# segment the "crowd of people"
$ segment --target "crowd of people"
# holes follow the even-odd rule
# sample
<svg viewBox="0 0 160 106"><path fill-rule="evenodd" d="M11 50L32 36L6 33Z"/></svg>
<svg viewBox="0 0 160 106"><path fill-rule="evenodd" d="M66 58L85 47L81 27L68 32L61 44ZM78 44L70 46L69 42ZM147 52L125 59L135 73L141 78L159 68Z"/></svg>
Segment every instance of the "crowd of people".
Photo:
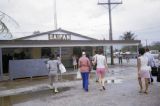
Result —
<svg viewBox="0 0 160 106"><path fill-rule="evenodd" d="M105 86L105 80L106 72L108 72L109 71L107 63L107 60L103 53L104 53L102 48L97 51L95 51L95 53L91 60L90 59L87 55L85 51L82 51L82 56L77 60L76 56L74 54L72 58L73 60L74 71L75 70L79 70L81 74L82 82L82 87L87 93L89 90L89 76L92 69L96 70L96 81L100 83L99 84L100 91L102 91L106 89ZM153 81L151 73L152 68L155 64L154 57L149 53L149 49L141 48L139 50L139 55L137 59L137 75L140 88L140 91L138 92L148 94L148 84L152 83ZM56 59L52 54L51 57L49 61L47 63L47 67L50 71L49 70L50 85L53 86L53 76L56 76L55 79L57 82L57 77L59 69L58 65L62 63L61 62L59 55ZM58 92L57 87L55 87L55 92ZM122 63L122 59L118 62ZM145 86L143 88L143 82ZM144 82L143 80L144 78Z"/></svg>

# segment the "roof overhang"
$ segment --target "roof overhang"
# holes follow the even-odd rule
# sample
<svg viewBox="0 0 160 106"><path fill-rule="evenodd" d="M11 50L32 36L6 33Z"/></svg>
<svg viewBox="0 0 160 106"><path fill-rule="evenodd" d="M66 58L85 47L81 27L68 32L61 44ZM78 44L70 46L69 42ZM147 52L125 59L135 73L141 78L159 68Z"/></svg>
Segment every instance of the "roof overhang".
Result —
<svg viewBox="0 0 160 106"><path fill-rule="evenodd" d="M0 48L17 48L24 47L22 48L31 47L67 47L84 46L109 46L113 45L111 46L118 45L127 46L131 46L135 45L136 46L140 44L142 42L139 40L111 40L113 41L109 40L0 40Z"/></svg>

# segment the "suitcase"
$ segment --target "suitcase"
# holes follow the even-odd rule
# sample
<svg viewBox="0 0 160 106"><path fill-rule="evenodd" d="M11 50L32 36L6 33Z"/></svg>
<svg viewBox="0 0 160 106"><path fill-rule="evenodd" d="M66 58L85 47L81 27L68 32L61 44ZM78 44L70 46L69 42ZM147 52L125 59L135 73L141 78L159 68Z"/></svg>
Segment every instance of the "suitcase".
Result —
<svg viewBox="0 0 160 106"><path fill-rule="evenodd" d="M157 76L158 73L157 68L158 67L153 66L155 67L150 68L152 69L151 72L152 76Z"/></svg>
<svg viewBox="0 0 160 106"><path fill-rule="evenodd" d="M157 78L157 82L160 82L160 66L158 67Z"/></svg>

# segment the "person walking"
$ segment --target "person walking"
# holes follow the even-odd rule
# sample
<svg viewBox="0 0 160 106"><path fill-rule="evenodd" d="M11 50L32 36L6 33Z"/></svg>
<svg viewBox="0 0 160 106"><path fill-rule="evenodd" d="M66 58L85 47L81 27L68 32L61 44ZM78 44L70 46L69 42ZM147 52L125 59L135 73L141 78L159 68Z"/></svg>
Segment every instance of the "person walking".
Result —
<svg viewBox="0 0 160 106"><path fill-rule="evenodd" d="M122 55L122 51L120 49L118 56L119 60L119 64L122 64L122 60L123 56Z"/></svg>
<svg viewBox="0 0 160 106"><path fill-rule="evenodd" d="M49 71L49 76L51 89L53 89L53 84L54 80L56 83L58 80L59 64L61 64L60 60L57 58L56 59L54 55L51 55L50 58L49 62L48 60L47 62L46 66L47 64L47 68ZM58 90L56 86L55 85L54 92L57 93L58 93Z"/></svg>
<svg viewBox="0 0 160 106"><path fill-rule="evenodd" d="M143 86L142 79L146 80L145 81L145 88L144 93L147 94L148 94L148 81L150 77L150 72L148 72L152 69L150 68L152 67L148 66L148 58L144 55L145 53L145 49L144 48L140 48L139 51L140 56L138 57L137 62L138 75L138 79L140 88L140 91L138 92L142 93L143 91Z"/></svg>
<svg viewBox="0 0 160 106"><path fill-rule="evenodd" d="M144 55L148 58L148 66L152 67L151 68L151 72L152 70L152 68L155 67L155 60L153 56L149 51L150 51L147 47L146 50L144 51L146 51ZM151 73L150 71L150 76L149 83L152 83L153 82L153 78Z"/></svg>
<svg viewBox="0 0 160 106"><path fill-rule="evenodd" d="M74 70L77 70L77 59L75 55L72 56L72 57Z"/></svg>
<svg viewBox="0 0 160 106"><path fill-rule="evenodd" d="M86 57L86 53L84 52L82 52L82 56L79 58L78 65L81 73L82 79L82 84L83 88L87 93L88 91L89 77L89 72L91 69L91 65L89 60L90 59Z"/></svg>
<svg viewBox="0 0 160 106"><path fill-rule="evenodd" d="M96 73L97 71L99 83L101 87L100 90L102 90L100 91L105 90L105 75L107 70L108 72L108 67L106 59L104 55L103 54L103 50L101 49L99 49L99 53L96 57L96 60L93 62L97 64Z"/></svg>

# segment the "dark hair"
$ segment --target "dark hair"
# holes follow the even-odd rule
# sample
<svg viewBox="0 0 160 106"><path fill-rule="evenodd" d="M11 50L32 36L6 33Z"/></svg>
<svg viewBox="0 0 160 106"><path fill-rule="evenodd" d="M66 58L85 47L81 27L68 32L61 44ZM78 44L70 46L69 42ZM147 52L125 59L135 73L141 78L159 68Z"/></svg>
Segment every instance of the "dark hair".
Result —
<svg viewBox="0 0 160 106"><path fill-rule="evenodd" d="M98 52L97 50L94 51L96 55Z"/></svg>
<svg viewBox="0 0 160 106"><path fill-rule="evenodd" d="M54 59L55 57L53 53L51 56L50 54L50 59Z"/></svg>
<svg viewBox="0 0 160 106"><path fill-rule="evenodd" d="M60 57L60 54L55 55L58 57Z"/></svg>
<svg viewBox="0 0 160 106"><path fill-rule="evenodd" d="M99 54L103 54L103 49L99 49Z"/></svg>
<svg viewBox="0 0 160 106"><path fill-rule="evenodd" d="M145 53L145 49L143 48L139 48L139 50L138 50L140 55L143 55Z"/></svg>
<svg viewBox="0 0 160 106"><path fill-rule="evenodd" d="M149 48L146 48L147 53L149 50L150 52Z"/></svg>

